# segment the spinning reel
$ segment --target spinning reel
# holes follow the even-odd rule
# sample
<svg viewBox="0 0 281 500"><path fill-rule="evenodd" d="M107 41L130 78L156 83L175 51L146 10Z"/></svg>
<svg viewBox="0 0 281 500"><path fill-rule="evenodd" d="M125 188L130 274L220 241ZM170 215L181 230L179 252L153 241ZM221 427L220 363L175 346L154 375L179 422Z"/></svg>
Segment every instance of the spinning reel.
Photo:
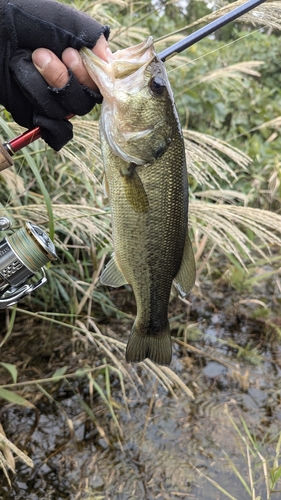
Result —
<svg viewBox="0 0 281 500"><path fill-rule="evenodd" d="M35 290L41 287L47 280L44 266L49 262L57 259L55 248L53 243L47 234L39 227L29 222L25 223L23 227L14 232L11 228L11 223L9 219L5 217L0 217L0 231L10 231L12 234L0 240L0 309L3 309L16 303L21 299ZM41 277L37 282L32 284L27 282L38 272L41 272Z"/></svg>

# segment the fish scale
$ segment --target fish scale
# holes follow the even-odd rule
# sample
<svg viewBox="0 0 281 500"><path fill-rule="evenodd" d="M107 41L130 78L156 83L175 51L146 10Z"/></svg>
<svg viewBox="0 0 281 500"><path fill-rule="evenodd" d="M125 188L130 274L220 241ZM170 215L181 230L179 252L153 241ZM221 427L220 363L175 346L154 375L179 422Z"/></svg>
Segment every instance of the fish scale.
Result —
<svg viewBox="0 0 281 500"><path fill-rule="evenodd" d="M126 357L128 362L141 361L147 357L159 364L168 365L171 360L171 338L168 317L168 307L171 288L174 279L183 297L192 288L195 277L195 264L187 229L188 219L188 186L184 142L170 86L164 65L155 54L151 38L137 46L117 52L114 56L118 61L118 73L115 69L116 59L106 64L86 49L82 49L82 56L89 73L97 82L104 99L100 122L101 147L108 193L111 207L114 250L114 255L101 275L100 282L116 287L129 282L136 298L137 314L127 346ZM130 75L127 62L134 57L134 50L140 60L140 67ZM122 80L122 63L124 68Z"/></svg>

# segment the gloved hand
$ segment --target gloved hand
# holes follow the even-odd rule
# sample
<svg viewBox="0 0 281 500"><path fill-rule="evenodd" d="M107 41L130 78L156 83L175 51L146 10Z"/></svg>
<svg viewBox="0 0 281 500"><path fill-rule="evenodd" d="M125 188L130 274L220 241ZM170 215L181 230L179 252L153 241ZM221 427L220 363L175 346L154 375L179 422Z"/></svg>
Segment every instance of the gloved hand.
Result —
<svg viewBox="0 0 281 500"><path fill-rule="evenodd" d="M100 94L81 84L69 69L69 82L62 88L53 88L48 85L33 65L31 57L33 51L38 48L43 47L53 51L60 59L62 53L68 46L78 50L84 46L92 49L103 33L107 40L109 33L109 28L100 24L86 15L74 9L51 0L40 2L36 0L0 0L0 101L11 114L17 123L29 129L37 126L41 127L42 137L53 149L58 150L72 138L72 124L64 118L70 114L84 115L91 110L95 103L100 103L102 99Z"/></svg>

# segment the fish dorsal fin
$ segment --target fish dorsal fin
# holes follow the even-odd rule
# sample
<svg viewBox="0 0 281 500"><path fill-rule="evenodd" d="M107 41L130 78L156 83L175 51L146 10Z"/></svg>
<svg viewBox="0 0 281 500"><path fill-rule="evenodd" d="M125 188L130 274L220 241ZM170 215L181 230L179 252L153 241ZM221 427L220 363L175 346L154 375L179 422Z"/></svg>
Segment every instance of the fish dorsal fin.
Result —
<svg viewBox="0 0 281 500"><path fill-rule="evenodd" d="M123 285L128 283L122 272L119 267L114 255L113 256L106 266L102 273L100 277L100 282L104 285L106 285L114 287L119 287Z"/></svg>
<svg viewBox="0 0 281 500"><path fill-rule="evenodd" d="M178 291L182 297L185 297L192 288L195 282L196 274L196 269L194 257L191 242L187 233L186 238L185 245L184 249L183 256L180 268L174 280L174 283Z"/></svg>

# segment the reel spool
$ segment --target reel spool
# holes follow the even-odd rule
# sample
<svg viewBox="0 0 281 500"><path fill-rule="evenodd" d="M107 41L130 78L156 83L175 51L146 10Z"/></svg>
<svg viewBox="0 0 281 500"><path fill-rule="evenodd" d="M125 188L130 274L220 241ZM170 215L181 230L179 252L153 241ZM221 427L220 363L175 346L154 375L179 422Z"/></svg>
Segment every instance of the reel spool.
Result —
<svg viewBox="0 0 281 500"><path fill-rule="evenodd" d="M24 226L11 234L0 241L0 310L17 303L22 298L29 294L40 287L47 282L44 266L49 262L57 259L55 248L53 243L47 234L39 227L27 221ZM11 230L11 223L9 219L5 217L0 217L0 231L4 231ZM28 284L27 281L40 271L43 276L34 284Z"/></svg>

